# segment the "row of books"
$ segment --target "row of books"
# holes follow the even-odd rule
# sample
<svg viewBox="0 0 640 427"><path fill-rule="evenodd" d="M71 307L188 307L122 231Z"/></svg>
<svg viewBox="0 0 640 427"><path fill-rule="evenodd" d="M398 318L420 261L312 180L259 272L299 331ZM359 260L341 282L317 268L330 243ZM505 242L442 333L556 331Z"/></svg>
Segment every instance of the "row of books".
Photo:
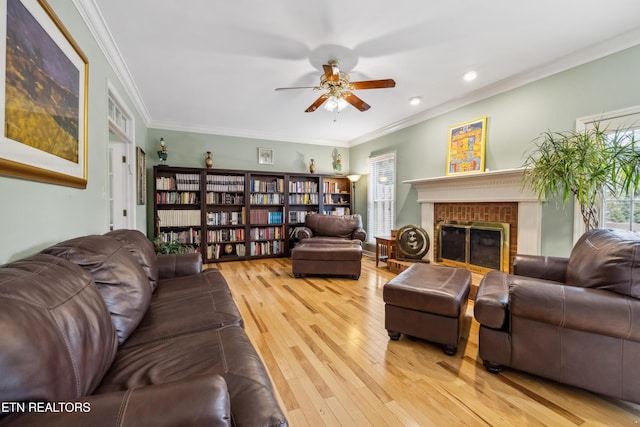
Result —
<svg viewBox="0 0 640 427"><path fill-rule="evenodd" d="M156 204L199 204L199 193L193 192L178 192L174 191L170 192L162 191L156 193Z"/></svg>
<svg viewBox="0 0 640 427"><path fill-rule="evenodd" d="M250 209L250 222L254 224L279 224L283 223L283 211L270 211L266 209Z"/></svg>
<svg viewBox="0 0 640 427"><path fill-rule="evenodd" d="M239 242L245 240L245 234L243 228L239 228L235 229L207 230L207 242Z"/></svg>
<svg viewBox="0 0 640 427"><path fill-rule="evenodd" d="M215 226L220 225L241 225L245 223L245 212L243 207L241 212L237 212L233 211L229 212L221 211L223 212L207 212L206 217L206 221L207 225L211 225Z"/></svg>
<svg viewBox="0 0 640 427"><path fill-rule="evenodd" d="M190 191L200 191L200 174L194 174L176 173L174 177L156 177L156 190L167 190Z"/></svg>
<svg viewBox="0 0 640 427"><path fill-rule="evenodd" d="M350 215L350 209L347 207L336 207L332 209L326 209L324 210L324 214L331 215L335 215L339 216Z"/></svg>
<svg viewBox="0 0 640 427"><path fill-rule="evenodd" d="M319 200L319 197L317 193L308 193L303 194L293 194L289 195L289 204L318 204Z"/></svg>
<svg viewBox="0 0 640 427"><path fill-rule="evenodd" d="M238 192L244 192L245 188L245 179L244 175L206 175L206 190L208 191L227 192L231 191Z"/></svg>
<svg viewBox="0 0 640 427"><path fill-rule="evenodd" d="M318 183L311 181L289 181L289 193L306 193L313 192L318 193Z"/></svg>
<svg viewBox="0 0 640 427"><path fill-rule="evenodd" d="M285 247L284 241L273 241L269 242L252 242L250 245L250 256L271 255L275 255L279 254L284 253Z"/></svg>
<svg viewBox="0 0 640 427"><path fill-rule="evenodd" d="M330 194L325 194L323 199L323 203L326 204L348 204L349 200L349 195L347 194L342 195Z"/></svg>
<svg viewBox="0 0 640 427"><path fill-rule="evenodd" d="M288 215L288 219L290 224L303 223L305 222L306 215L310 213L316 213L318 212L310 211L289 211Z"/></svg>
<svg viewBox="0 0 640 427"><path fill-rule="evenodd" d="M250 229L250 236L251 240L265 240L284 239L284 227L256 227Z"/></svg>
<svg viewBox="0 0 640 427"><path fill-rule="evenodd" d="M253 179L250 183L250 191L253 192L284 193L284 178L275 178L264 181L266 180Z"/></svg>
<svg viewBox="0 0 640 427"><path fill-rule="evenodd" d="M221 192L206 192L206 204L244 204L244 194Z"/></svg>
<svg viewBox="0 0 640 427"><path fill-rule="evenodd" d="M237 256L241 257L246 255L246 247L244 243L228 244L218 244L208 245L206 250L207 254L207 258L212 259L219 259L223 256Z"/></svg>
<svg viewBox="0 0 640 427"><path fill-rule="evenodd" d="M168 243L176 241L183 244L194 245L199 245L201 241L201 234L199 229L195 229L189 228L188 230L180 231L170 231L160 232L158 236L163 242Z"/></svg>
<svg viewBox="0 0 640 427"><path fill-rule="evenodd" d="M250 195L250 204L259 204L263 205L272 204L284 204L284 193L256 193Z"/></svg>
<svg viewBox="0 0 640 427"><path fill-rule="evenodd" d="M180 227L201 226L201 210L160 210L157 212L160 227Z"/></svg>
<svg viewBox="0 0 640 427"><path fill-rule="evenodd" d="M342 193L341 189L340 188L340 183L335 181L325 181L323 184L323 192L326 193Z"/></svg>

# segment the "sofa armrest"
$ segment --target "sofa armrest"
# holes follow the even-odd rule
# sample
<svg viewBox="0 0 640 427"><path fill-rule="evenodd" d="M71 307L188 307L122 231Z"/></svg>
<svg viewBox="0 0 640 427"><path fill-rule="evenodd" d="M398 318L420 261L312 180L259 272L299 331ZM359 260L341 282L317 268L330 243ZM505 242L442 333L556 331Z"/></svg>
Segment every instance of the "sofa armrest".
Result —
<svg viewBox="0 0 640 427"><path fill-rule="evenodd" d="M474 304L474 318L481 324L487 327L495 329L503 329L507 327L509 298L509 275L498 271L491 271L485 275L480 283Z"/></svg>
<svg viewBox="0 0 640 427"><path fill-rule="evenodd" d="M640 318L640 300L601 289L585 288L563 285L551 282L547 283L514 277L510 289L510 310L512 316L533 320L560 328L582 331L616 338L640 341L640 325L635 319Z"/></svg>
<svg viewBox="0 0 640 427"><path fill-rule="evenodd" d="M200 273L202 270L202 258L200 253L186 253L182 254L162 254L158 255L159 278L162 279L192 275Z"/></svg>
<svg viewBox="0 0 640 427"><path fill-rule="evenodd" d="M0 426L38 426L59 427L72 426L111 427L115 425L123 427L150 427L225 426L231 426L230 400L225 380L220 375L211 375L168 383L141 388L88 396L81 398L74 402L64 402L58 411L46 411L18 413L1 418Z"/></svg>
<svg viewBox="0 0 640 427"><path fill-rule="evenodd" d="M569 259L564 257L557 257L530 255L523 255L517 254L514 260L513 267L514 275L524 276L563 283L566 283L566 271Z"/></svg>
<svg viewBox="0 0 640 427"><path fill-rule="evenodd" d="M307 227L299 227L297 232L297 236L299 240L303 240L304 239L313 237L313 233L311 229Z"/></svg>
<svg viewBox="0 0 640 427"><path fill-rule="evenodd" d="M365 241L367 237L367 233L366 232L363 228L360 227L353 231L352 238L354 240L359 240L363 242Z"/></svg>

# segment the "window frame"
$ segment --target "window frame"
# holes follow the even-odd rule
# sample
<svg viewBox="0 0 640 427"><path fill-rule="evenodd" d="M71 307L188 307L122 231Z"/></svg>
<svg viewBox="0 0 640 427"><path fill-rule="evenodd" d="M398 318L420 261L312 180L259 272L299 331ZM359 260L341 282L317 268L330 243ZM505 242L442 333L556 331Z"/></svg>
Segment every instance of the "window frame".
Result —
<svg viewBox="0 0 640 427"><path fill-rule="evenodd" d="M576 120L575 131L583 131L592 128L597 123L610 129L615 129L623 127L640 128L640 105L622 109L595 115L583 117ZM573 228L573 243L575 244L585 231L584 225L577 203L574 203ZM606 206L606 200L600 199L596 206L598 210L600 218L600 224L605 224ZM629 203L633 203L633 198L632 196Z"/></svg>
<svg viewBox="0 0 640 427"><path fill-rule="evenodd" d="M386 153L369 157L368 165L369 169L368 184L367 211L367 243L375 243L375 237L390 233L391 229L395 228L396 212L396 206L397 164L396 151ZM378 169L377 164L388 161L392 160L392 174L390 188L390 193L391 197L388 199L380 199L376 196L381 176L376 172ZM391 208L389 211L390 217L386 222L391 226L388 232L381 230L381 224L373 224L378 219L375 213L376 203L383 202L391 202Z"/></svg>

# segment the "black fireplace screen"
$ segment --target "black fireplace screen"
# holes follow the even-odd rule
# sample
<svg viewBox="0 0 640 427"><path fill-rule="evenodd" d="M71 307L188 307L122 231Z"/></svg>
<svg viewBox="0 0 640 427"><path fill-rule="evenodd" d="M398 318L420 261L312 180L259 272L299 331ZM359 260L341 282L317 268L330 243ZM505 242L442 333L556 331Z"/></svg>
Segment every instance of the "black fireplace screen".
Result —
<svg viewBox="0 0 640 427"><path fill-rule="evenodd" d="M485 223L479 224L473 223L471 224L440 224L439 229L438 254L441 261L450 261L457 263L482 267L486 269L504 270L505 239L508 239L508 224L504 224L507 228L503 227L503 224L489 225Z"/></svg>

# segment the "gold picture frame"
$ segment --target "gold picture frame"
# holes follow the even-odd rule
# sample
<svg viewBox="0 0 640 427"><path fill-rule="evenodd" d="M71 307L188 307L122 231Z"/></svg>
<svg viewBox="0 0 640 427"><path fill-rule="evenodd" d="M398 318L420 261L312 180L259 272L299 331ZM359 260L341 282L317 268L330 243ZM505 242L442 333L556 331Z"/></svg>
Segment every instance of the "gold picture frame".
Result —
<svg viewBox="0 0 640 427"><path fill-rule="evenodd" d="M0 144L0 174L8 176L85 189L88 175L87 152L88 60L52 9L45 0L8 0L0 3L0 10L6 23L6 34L0 34L6 54L0 58L0 63L5 71L5 78L1 80L0 89L5 95L5 105L0 110L4 130Z"/></svg>
<svg viewBox="0 0 640 427"><path fill-rule="evenodd" d="M476 119L452 126L449 130L447 156L447 166L446 175L453 175L471 173L483 172L485 167L486 128L487 120L487 116L483 116Z"/></svg>

